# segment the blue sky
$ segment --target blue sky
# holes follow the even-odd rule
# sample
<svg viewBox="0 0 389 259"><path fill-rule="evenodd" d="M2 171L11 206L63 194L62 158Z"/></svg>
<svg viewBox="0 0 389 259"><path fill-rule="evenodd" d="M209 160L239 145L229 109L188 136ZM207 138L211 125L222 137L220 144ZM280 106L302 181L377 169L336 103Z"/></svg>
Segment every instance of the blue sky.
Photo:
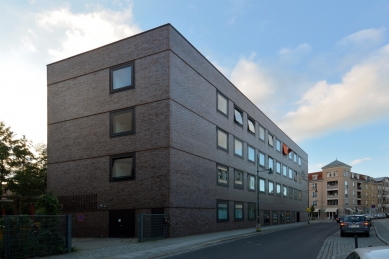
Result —
<svg viewBox="0 0 389 259"><path fill-rule="evenodd" d="M272 120L307 152L309 157L309 172L319 171L321 167L337 159L352 166L352 171L376 177L389 175L389 142L388 138L389 114L389 1L320 1L202 0L135 0L129 1L111 0L99 1L15 0L0 2L0 28L1 32L0 49L0 118L19 135L23 134L35 143L46 142L47 126L46 65L53 62L170 22L185 37Z"/></svg>

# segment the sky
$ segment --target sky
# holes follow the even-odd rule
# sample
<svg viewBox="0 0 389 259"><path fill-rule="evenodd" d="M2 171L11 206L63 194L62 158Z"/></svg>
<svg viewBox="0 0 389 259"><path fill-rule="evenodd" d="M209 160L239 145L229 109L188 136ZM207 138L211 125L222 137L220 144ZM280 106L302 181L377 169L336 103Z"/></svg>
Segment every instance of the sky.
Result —
<svg viewBox="0 0 389 259"><path fill-rule="evenodd" d="M332 1L228 0L80 0L68 1L46 0L0 0L0 119L18 136L24 135L35 144L47 142L47 86L46 65L51 63L165 24L170 23L262 111L308 154L308 172L315 172L336 159L351 166L353 172L376 177L389 176L389 1L368 1L356 0Z"/></svg>

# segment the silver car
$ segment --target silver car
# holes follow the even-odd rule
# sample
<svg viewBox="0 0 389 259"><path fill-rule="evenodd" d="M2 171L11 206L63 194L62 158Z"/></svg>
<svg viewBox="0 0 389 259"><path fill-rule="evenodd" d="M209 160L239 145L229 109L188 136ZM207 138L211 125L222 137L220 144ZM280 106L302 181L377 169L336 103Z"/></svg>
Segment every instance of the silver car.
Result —
<svg viewBox="0 0 389 259"><path fill-rule="evenodd" d="M352 251L346 258L347 259L384 259L389 258L389 247L387 246L378 246L376 247L375 247L358 248Z"/></svg>

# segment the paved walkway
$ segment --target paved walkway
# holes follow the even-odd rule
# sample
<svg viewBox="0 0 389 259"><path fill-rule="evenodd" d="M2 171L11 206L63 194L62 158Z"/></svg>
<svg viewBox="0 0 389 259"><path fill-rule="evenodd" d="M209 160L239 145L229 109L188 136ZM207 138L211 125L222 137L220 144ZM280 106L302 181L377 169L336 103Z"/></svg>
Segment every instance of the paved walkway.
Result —
<svg viewBox="0 0 389 259"><path fill-rule="evenodd" d="M307 222L300 222L283 225L267 226L261 228L261 232L255 232L254 228L238 230L213 233L177 238L170 238L161 240L138 243L136 239L91 238L72 238L72 246L76 248L77 252L61 255L46 257L49 259L69 259L78 258L82 259L97 258L115 258L138 259L161 258L198 249L207 246L244 237L272 232L287 228L300 227L308 226ZM355 241L353 237L340 238L338 231L325 240L317 259L343 259L347 254L353 250ZM375 231L372 226L370 238L358 238L359 247L377 246L382 245L389 244L389 219L381 219L374 222ZM322 222L329 222L326 220L313 220L309 224L316 224ZM377 236L374 232L377 231Z"/></svg>

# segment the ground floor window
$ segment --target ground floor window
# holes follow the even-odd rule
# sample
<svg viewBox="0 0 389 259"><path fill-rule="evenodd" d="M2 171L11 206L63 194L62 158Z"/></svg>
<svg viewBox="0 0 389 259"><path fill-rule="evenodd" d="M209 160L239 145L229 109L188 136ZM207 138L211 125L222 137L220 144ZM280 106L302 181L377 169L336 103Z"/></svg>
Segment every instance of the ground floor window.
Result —
<svg viewBox="0 0 389 259"><path fill-rule="evenodd" d="M234 220L237 221L243 221L244 219L244 215L243 210L244 212L243 208L244 206L243 202L235 202L234 205Z"/></svg>
<svg viewBox="0 0 389 259"><path fill-rule="evenodd" d="M272 214L272 225L277 225L278 223L278 212L277 211L273 211Z"/></svg>
<svg viewBox="0 0 389 259"><path fill-rule="evenodd" d="M217 203L217 222L228 222L229 220L228 214L229 208L229 203L228 201L224 201L218 200Z"/></svg>
<svg viewBox="0 0 389 259"><path fill-rule="evenodd" d="M264 211L264 223L265 227L266 225L270 225L270 211Z"/></svg>
<svg viewBox="0 0 389 259"><path fill-rule="evenodd" d="M282 211L278 214L280 214L280 224L285 224L285 213L286 212Z"/></svg>
<svg viewBox="0 0 389 259"><path fill-rule="evenodd" d="M254 203L248 203L248 220L255 220L256 218L256 204Z"/></svg>
<svg viewBox="0 0 389 259"><path fill-rule="evenodd" d="M290 211L286 211L286 223L290 223Z"/></svg>

